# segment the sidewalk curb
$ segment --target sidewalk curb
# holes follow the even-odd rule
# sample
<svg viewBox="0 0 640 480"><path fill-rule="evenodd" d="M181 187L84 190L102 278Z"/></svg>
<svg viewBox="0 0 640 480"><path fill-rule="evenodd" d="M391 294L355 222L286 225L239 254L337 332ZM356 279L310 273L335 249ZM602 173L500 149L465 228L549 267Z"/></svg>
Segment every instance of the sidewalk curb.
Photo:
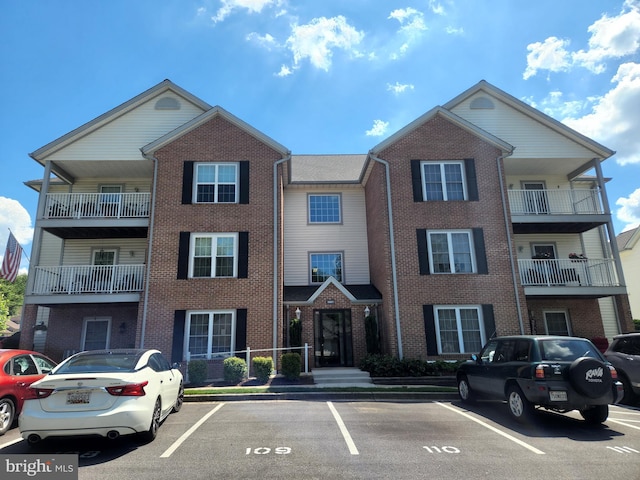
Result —
<svg viewBox="0 0 640 480"><path fill-rule="evenodd" d="M353 401L424 401L445 400L450 401L459 399L457 392L387 392L383 391L375 392L329 392L316 391L312 392L276 392L240 394L214 394L188 395L184 397L184 402L217 402L240 401L293 400L326 401L342 400Z"/></svg>

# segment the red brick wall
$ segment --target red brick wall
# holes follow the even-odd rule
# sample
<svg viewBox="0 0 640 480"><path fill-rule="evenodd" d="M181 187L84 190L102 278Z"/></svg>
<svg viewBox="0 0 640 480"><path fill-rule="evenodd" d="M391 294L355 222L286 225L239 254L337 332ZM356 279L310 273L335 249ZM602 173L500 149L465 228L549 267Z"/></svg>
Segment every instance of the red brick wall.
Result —
<svg viewBox="0 0 640 480"><path fill-rule="evenodd" d="M255 349L272 347L273 323L273 165L281 155L240 128L220 117L215 117L155 153L159 163L155 207L149 297L144 347L156 347L171 352L175 310L247 308L247 346ZM195 279L177 280L178 249L180 231L199 232L249 232L248 278ZM250 179L249 204L181 204L183 167L183 161L250 162ZM278 326L278 339L282 328L280 320Z"/></svg>

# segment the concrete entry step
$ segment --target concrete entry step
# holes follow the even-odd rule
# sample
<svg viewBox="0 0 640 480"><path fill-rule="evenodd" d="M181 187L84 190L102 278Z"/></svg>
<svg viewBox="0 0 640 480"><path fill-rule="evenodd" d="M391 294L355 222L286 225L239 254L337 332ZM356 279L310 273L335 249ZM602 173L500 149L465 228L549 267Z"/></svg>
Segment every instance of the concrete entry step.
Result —
<svg viewBox="0 0 640 480"><path fill-rule="evenodd" d="M367 386L373 384L369 373L356 368L340 367L334 368L314 368L311 372L313 376L315 384L320 386L324 385L339 386Z"/></svg>

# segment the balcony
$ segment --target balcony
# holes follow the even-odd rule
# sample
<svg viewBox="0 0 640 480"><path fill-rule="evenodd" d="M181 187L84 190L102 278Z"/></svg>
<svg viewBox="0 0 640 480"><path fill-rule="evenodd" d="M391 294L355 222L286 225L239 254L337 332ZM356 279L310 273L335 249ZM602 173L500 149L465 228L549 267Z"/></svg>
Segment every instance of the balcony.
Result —
<svg viewBox="0 0 640 480"><path fill-rule="evenodd" d="M571 189L515 190L508 190L508 196L512 219L514 233L581 233L592 229L607 222L608 216L604 211L598 191L589 189Z"/></svg>
<svg viewBox="0 0 640 480"><path fill-rule="evenodd" d="M520 282L524 286L526 295L585 295L597 297L611 295L624 290L620 283L616 274L614 260L610 259L552 259L548 260L530 259L518 260Z"/></svg>
<svg viewBox="0 0 640 480"><path fill-rule="evenodd" d="M139 294L143 288L145 265L100 265L46 266L35 267L35 279L31 295L61 296L120 294Z"/></svg>

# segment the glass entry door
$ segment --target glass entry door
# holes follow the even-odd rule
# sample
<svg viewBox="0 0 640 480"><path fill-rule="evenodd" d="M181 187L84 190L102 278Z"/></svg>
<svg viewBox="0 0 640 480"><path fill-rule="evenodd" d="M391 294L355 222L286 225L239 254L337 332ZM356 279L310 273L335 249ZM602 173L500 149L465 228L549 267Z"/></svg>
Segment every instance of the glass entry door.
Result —
<svg viewBox="0 0 640 480"><path fill-rule="evenodd" d="M314 313L315 359L315 363L316 367L349 367L353 366L353 354L351 320L351 314L350 310L319 310Z"/></svg>

